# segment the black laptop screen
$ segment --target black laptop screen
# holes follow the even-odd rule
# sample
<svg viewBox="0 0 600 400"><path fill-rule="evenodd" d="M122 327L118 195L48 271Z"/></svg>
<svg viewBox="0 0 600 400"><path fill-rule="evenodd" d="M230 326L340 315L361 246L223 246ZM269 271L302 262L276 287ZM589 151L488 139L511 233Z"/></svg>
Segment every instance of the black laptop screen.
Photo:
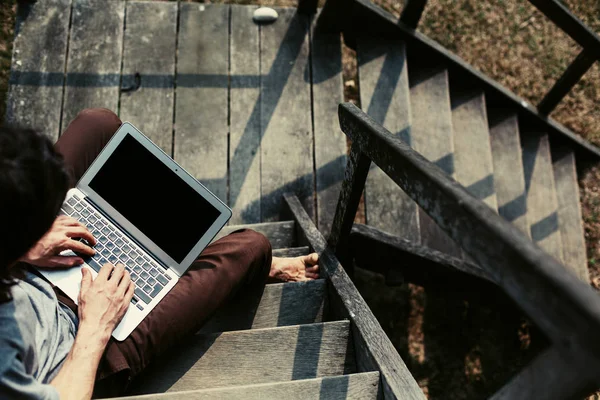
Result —
<svg viewBox="0 0 600 400"><path fill-rule="evenodd" d="M135 139L127 134L89 184L91 188L174 260L180 264L219 216L220 212Z"/></svg>

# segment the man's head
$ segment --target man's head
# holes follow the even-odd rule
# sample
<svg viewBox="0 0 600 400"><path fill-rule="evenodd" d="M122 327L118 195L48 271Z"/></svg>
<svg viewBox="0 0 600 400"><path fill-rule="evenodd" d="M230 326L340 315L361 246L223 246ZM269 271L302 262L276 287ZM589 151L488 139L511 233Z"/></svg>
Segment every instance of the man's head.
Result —
<svg viewBox="0 0 600 400"><path fill-rule="evenodd" d="M68 176L61 157L54 149L49 139L42 134L35 131L4 126L0 128L0 301L10 298L8 290L11 282L9 267L32 247L50 227L57 215L68 188Z"/></svg>

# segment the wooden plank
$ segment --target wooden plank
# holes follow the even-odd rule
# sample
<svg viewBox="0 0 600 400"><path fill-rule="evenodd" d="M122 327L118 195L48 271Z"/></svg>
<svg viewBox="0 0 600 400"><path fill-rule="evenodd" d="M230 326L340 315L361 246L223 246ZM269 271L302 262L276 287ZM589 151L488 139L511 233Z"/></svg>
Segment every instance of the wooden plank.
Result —
<svg viewBox="0 0 600 400"><path fill-rule="evenodd" d="M178 43L177 80L175 115L174 159L184 168L200 181L220 199L227 202L228 114L229 23L229 6L208 4L182 3L180 7L180 26Z"/></svg>
<svg viewBox="0 0 600 400"><path fill-rule="evenodd" d="M140 393L174 392L188 390L295 380L339 375L354 372L355 368L348 321L330 322L286 327L227 332L195 336L190 343L186 343L149 369L138 389Z"/></svg>
<svg viewBox="0 0 600 400"><path fill-rule="evenodd" d="M337 114L337 107L343 100L342 60L340 33L327 33L315 26L318 17L313 19L311 39L312 62L312 105L314 126L315 158L316 200L318 228L328 236L330 232L342 182L346 163L347 143L346 137L340 129Z"/></svg>
<svg viewBox="0 0 600 400"><path fill-rule="evenodd" d="M117 398L124 400L204 400L216 399L225 400L251 400L274 399L299 400L310 399L340 399L373 400L378 398L379 386L379 372L366 372L362 373L285 382L250 385L169 393L125 397Z"/></svg>
<svg viewBox="0 0 600 400"><path fill-rule="evenodd" d="M361 224L355 224L352 230L351 241L351 248L356 261L362 268L376 271L385 274L389 268L402 269L404 275L427 281L437 281L442 282L446 281L453 275L455 280L465 279L467 274L477 278L476 280L470 279L471 282L487 281L489 288L494 281L490 274L477 265L463 259L451 256L421 245L415 244L402 238L388 234L376 228ZM372 264L369 268L368 264Z"/></svg>
<svg viewBox="0 0 600 400"><path fill-rule="evenodd" d="M340 194L333 221L331 235L329 238L329 243L338 257L340 257L347 268L351 268L351 260L346 258L349 254L348 243L349 238L361 197L367 178L371 161L360 150L357 145L352 145Z"/></svg>
<svg viewBox="0 0 600 400"><path fill-rule="evenodd" d="M36 129L48 135L51 139L56 140L60 133L60 124L68 34L69 21L71 12L71 0L50 0L42 2L35 2L26 20L20 25L20 29L14 41L7 105L6 122Z"/></svg>
<svg viewBox="0 0 600 400"><path fill-rule="evenodd" d="M600 300L592 288L579 280L554 258L534 244L514 226L506 221L486 205L474 198L460 185L453 181L404 143L395 139L392 134L351 103L340 105L342 130L374 160L378 160L383 169L464 249L531 318L559 349L566 354L574 354L586 358L587 368L600 369L600 344L595 333L600 330Z"/></svg>
<svg viewBox="0 0 600 400"><path fill-rule="evenodd" d="M594 379L589 370L584 369L573 360L564 356L554 348L549 348L544 351L492 396L489 400L518 400L541 399L582 399L597 389L597 379Z"/></svg>
<svg viewBox="0 0 600 400"><path fill-rule="evenodd" d="M479 91L460 93L453 90L451 93L452 117L454 136L454 154L455 178L460 183L475 197L484 202L496 212L498 208L494 184L494 174L484 93Z"/></svg>
<svg viewBox="0 0 600 400"><path fill-rule="evenodd" d="M120 119L132 123L168 154L172 154L173 117L174 107L174 85L177 17L177 3L129 1L127 5L123 58L123 87L133 85L135 73L140 73L141 85L137 90L121 93Z"/></svg>
<svg viewBox="0 0 600 400"><path fill-rule="evenodd" d="M307 246L301 246L303 247L298 247L278 249L274 249L272 253L273 257L295 257L307 255L310 253L310 248Z"/></svg>
<svg viewBox="0 0 600 400"><path fill-rule="evenodd" d="M494 185L496 192L499 214L517 227L528 236L530 235L527 213L525 182L523 172L523 164L517 115L513 114L506 116L496 114L491 117L490 124L490 140L493 160L494 178Z"/></svg>
<svg viewBox="0 0 600 400"><path fill-rule="evenodd" d="M292 221L281 221L279 222L275 222L255 224L245 225L232 225L224 227L216 236L214 240L217 240L227 235L240 229L251 229L263 234L268 238L272 245L273 249L293 247L296 241L295 228L295 223Z"/></svg>
<svg viewBox="0 0 600 400"><path fill-rule="evenodd" d="M410 145L412 142L409 92L405 45L402 41L360 36L357 42L357 53L359 68L360 91L362 108L377 121L385 126L399 138ZM416 204L379 169L374 167L370 171L365 190L366 216L367 223L388 232L418 243L420 238Z"/></svg>
<svg viewBox="0 0 600 400"><path fill-rule="evenodd" d="M352 322L353 340L358 371L380 371L381 377L383 394L385 399L425 399L425 396L398 353L347 274L323 236L315 226L299 201L294 195L287 194L283 197L289 209L311 246L320 256L319 264L324 278L328 278L329 290L330 311L334 318L349 318Z"/></svg>
<svg viewBox="0 0 600 400"><path fill-rule="evenodd" d="M253 22L252 14L258 7L231 5L231 63L230 72L231 78L230 101L230 203L233 209L233 214L229 224L254 223L260 222L261 215L260 160L261 133L260 128L260 81L259 26Z"/></svg>
<svg viewBox="0 0 600 400"><path fill-rule="evenodd" d="M276 8L280 18L272 24L261 27L261 105L260 114L262 135L261 158L261 183L262 201L261 205L262 221L276 220L279 214L283 193L289 191L295 192L302 200L310 215L314 217L314 194L313 147L311 116L309 58L309 20L306 15L298 14L294 8Z"/></svg>
<svg viewBox="0 0 600 400"><path fill-rule="evenodd" d="M562 243L558 217L558 206L549 143L547 133L525 132L521 137L524 174L527 197L527 208L531 239L559 261L563 260Z"/></svg>
<svg viewBox="0 0 600 400"><path fill-rule="evenodd" d="M565 149L553 148L552 153L553 172L557 196L559 229L560 229L562 243L564 264L576 273L576 274L583 282L589 282L589 276L587 264L586 249L579 194L579 188L577 180L577 174L575 166L575 156L573 151Z"/></svg>
<svg viewBox="0 0 600 400"><path fill-rule="evenodd" d="M322 322L326 301L326 281L322 279L312 281L274 284L265 285L264 292L255 294L260 298L259 302L252 298L237 298L220 309L202 328L198 333L206 333L250 329L257 329Z"/></svg>
<svg viewBox="0 0 600 400"><path fill-rule="evenodd" d="M410 90L410 99L412 119L411 135L413 148L434 163L450 176L454 177L454 143L452 127L452 118L450 102L450 93L447 70L443 68L428 68L421 65L416 58L409 68ZM431 248L457 257L461 255L460 249L431 219L420 207L418 211L421 240L422 244Z"/></svg>
<svg viewBox="0 0 600 400"><path fill-rule="evenodd" d="M104 107L116 112L118 107L122 52L125 6L125 2L120 0L107 2L103 0L73 0L73 11L67 65L66 87L64 97L62 125L63 129L69 124L82 109L94 107Z"/></svg>
<svg viewBox="0 0 600 400"><path fill-rule="evenodd" d="M357 31L368 32L379 37L405 40L408 46L417 53L424 54L430 58L443 60L448 66L451 75L458 77L464 82L472 82L484 89L488 97L492 96L496 100L517 110L521 116L521 122L527 121L542 127L550 136L569 145L575 151L579 167L585 167L587 162L597 162L600 158L600 149L552 119L540 114L537 109L502 85L478 70L458 56L417 30L411 29L399 21L397 17L385 11L370 0L352 0L353 7L347 7L345 1L337 0L332 6L326 16L329 21L333 20L337 17L336 13L341 9L350 14L341 24L346 28L344 35L345 39Z"/></svg>

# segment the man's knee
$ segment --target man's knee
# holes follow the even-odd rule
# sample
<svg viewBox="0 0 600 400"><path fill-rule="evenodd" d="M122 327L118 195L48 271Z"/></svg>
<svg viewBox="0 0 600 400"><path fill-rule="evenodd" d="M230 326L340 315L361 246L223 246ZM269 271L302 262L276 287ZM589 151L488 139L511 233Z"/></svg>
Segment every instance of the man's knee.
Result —
<svg viewBox="0 0 600 400"><path fill-rule="evenodd" d="M81 123L88 127L93 129L85 130L88 132L97 132L103 135L111 135L115 133L122 123L119 117L111 110L104 108L88 108L79 112L74 121Z"/></svg>
<svg viewBox="0 0 600 400"><path fill-rule="evenodd" d="M250 229L244 229L232 233L232 235L236 235L236 239L246 247L252 253L252 263L258 266L263 266L268 270L272 260L272 247L270 242L267 237L260 233Z"/></svg>

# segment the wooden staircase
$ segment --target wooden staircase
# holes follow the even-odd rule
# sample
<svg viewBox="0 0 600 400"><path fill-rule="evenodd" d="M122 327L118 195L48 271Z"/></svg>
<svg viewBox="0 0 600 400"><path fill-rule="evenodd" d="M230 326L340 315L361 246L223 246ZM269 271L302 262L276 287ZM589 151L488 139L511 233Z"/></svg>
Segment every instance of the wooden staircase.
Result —
<svg viewBox="0 0 600 400"><path fill-rule="evenodd" d="M589 282L577 176L576 146L549 134L548 120L535 121L523 110L536 108L524 101L510 103L502 100L502 94L488 88L489 81L475 79L464 72L465 68L472 68L463 62L460 69L439 54L444 50L434 51L436 43L413 31L403 30L401 24L392 31L395 19L366 0L353 1L354 17L347 15L349 21L363 21L348 24L344 31L345 40L357 50L361 108L371 117L461 184L474 196L521 230L536 243L584 281ZM365 190L366 223L384 231L453 256L465 256L455 243L448 238L415 203L376 166L370 171ZM325 30L330 20L322 22Z"/></svg>
<svg viewBox="0 0 600 400"><path fill-rule="evenodd" d="M326 279L312 281L266 285L263 292L235 299L220 309L196 335L167 356L153 363L146 372L133 383L128 399L314 399L377 399L381 394L380 372L366 367L358 362L364 349L355 349L357 329L351 320L343 317L330 306L331 282ZM218 235L223 236L241 228L250 228L262 233L272 242L274 255L287 257L310 254L311 249L298 233L298 226L293 220L249 225L229 226Z"/></svg>

